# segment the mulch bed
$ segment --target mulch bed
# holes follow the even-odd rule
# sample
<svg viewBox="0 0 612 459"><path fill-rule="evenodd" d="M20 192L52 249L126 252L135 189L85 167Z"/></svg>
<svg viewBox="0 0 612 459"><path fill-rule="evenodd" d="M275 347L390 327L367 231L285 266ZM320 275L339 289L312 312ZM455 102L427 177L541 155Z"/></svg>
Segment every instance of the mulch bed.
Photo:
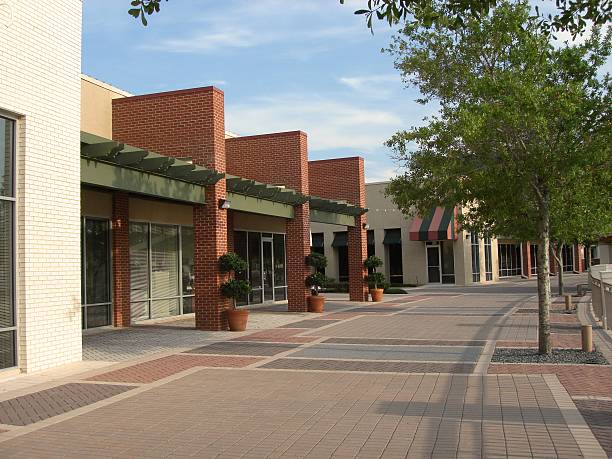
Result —
<svg viewBox="0 0 612 459"><path fill-rule="evenodd" d="M540 355L536 349L530 348L496 348L492 358L492 362L503 363L523 363L546 364L582 364L607 365L608 363L604 356L598 351L588 353L581 350L573 349L554 349L551 354Z"/></svg>

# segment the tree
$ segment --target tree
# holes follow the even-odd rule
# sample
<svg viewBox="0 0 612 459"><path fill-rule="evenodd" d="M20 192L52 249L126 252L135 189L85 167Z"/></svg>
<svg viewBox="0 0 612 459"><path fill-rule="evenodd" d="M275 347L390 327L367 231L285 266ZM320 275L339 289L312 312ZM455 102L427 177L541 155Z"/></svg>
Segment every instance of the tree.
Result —
<svg viewBox="0 0 612 459"><path fill-rule="evenodd" d="M383 20L391 25L411 19L423 26L428 27L435 23L456 29L463 27L467 20L483 18L487 16L490 10L500 3L497 0L368 0L366 8L355 11L355 15L365 15L367 27L373 31L373 19ZM610 21L612 17L609 0L556 0L557 14L541 14L536 4L536 13L539 17L538 24L544 31L558 31L565 30L569 31L575 36L583 32L587 25L587 21L591 21L597 25L603 25ZM345 0L340 0L341 4L345 4Z"/></svg>
<svg viewBox="0 0 612 459"><path fill-rule="evenodd" d="M554 48L529 11L528 2L514 3L502 2L485 17L469 19L461 29L452 31L441 23L428 27L415 23L407 24L389 49L405 82L415 84L422 94L421 103L438 102L440 110L425 126L397 133L387 143L405 172L390 182L387 192L403 212L424 214L433 206L461 206L464 210L459 222L467 231L533 241L538 243L537 269L539 314L539 352L551 352L549 316L550 301L549 246L551 237L579 239L588 232L612 227L612 156L610 79L608 75L598 78L598 72L610 54L610 32L603 35L597 28L583 44Z"/></svg>
<svg viewBox="0 0 612 459"><path fill-rule="evenodd" d="M498 0L367 0L366 8L357 10L355 14L364 15L368 29L373 30L373 19L383 20L392 25L410 18L426 26L430 26L435 23L441 23L439 19L444 18L446 25L455 28L461 28L466 20L486 16L492 8L499 4ZM612 18L609 0L557 0L557 14L541 14L537 11L541 28L547 31L557 31L566 30L571 32L574 36L582 32L590 21L597 25L607 24ZM134 17L141 19L143 26L147 25L146 16L159 12L162 0L132 0L131 4L132 8L127 12ZM341 4L345 4L345 0L340 0Z"/></svg>

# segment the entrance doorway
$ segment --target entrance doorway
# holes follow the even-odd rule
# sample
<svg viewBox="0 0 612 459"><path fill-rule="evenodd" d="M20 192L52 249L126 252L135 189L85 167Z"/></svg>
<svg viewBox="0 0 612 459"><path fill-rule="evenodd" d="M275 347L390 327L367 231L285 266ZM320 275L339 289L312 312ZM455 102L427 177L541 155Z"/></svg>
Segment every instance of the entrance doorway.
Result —
<svg viewBox="0 0 612 459"><path fill-rule="evenodd" d="M243 231L234 231L234 249L238 255L248 262L248 270L241 275L250 282L252 290L249 296L240 300L237 304L256 304L264 302L281 301L287 298L285 250L285 235L277 233L266 233Z"/></svg>
<svg viewBox="0 0 612 459"><path fill-rule="evenodd" d="M455 284L453 241L435 241L435 242L426 242L428 282L432 283Z"/></svg>

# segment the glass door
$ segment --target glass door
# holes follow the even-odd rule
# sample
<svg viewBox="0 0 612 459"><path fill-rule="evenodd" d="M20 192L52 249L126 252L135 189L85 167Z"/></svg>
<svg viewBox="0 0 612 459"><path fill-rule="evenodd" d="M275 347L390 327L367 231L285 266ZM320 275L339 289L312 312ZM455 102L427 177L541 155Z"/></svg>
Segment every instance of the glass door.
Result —
<svg viewBox="0 0 612 459"><path fill-rule="evenodd" d="M438 245L433 246L427 246L427 261L428 283L441 283L441 276L440 249Z"/></svg>
<svg viewBox="0 0 612 459"><path fill-rule="evenodd" d="M272 247L273 241L271 235L264 234L262 237L262 249L263 271L263 279L264 301L274 301L274 278L273 255L273 251Z"/></svg>

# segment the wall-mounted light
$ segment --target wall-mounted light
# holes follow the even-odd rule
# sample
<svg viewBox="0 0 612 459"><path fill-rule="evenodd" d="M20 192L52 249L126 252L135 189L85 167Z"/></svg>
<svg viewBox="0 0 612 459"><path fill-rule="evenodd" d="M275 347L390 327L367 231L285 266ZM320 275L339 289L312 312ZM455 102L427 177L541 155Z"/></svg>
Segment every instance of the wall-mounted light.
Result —
<svg viewBox="0 0 612 459"><path fill-rule="evenodd" d="M226 199L219 199L219 209L229 209L231 206L231 201Z"/></svg>
<svg viewBox="0 0 612 459"><path fill-rule="evenodd" d="M362 227L364 230L369 230L370 227L368 223L364 223L363 222Z"/></svg>

